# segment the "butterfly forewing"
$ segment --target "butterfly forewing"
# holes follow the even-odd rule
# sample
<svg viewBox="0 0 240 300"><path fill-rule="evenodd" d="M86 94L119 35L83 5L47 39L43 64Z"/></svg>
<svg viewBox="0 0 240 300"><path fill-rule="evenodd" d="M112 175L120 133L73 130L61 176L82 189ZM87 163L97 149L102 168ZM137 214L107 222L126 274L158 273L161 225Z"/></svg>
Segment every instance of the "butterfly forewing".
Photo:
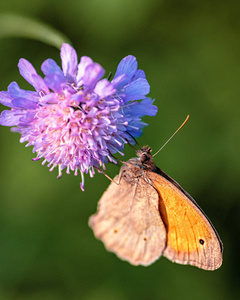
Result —
<svg viewBox="0 0 240 300"><path fill-rule="evenodd" d="M213 270L219 268L222 263L222 255L221 242L219 237L207 218L195 203L195 201L185 195L178 187L162 176L153 172L148 172L149 176L159 193L159 198L160 212L167 229L167 245L163 253L163 255L173 261L184 264L190 264L206 270Z"/></svg>

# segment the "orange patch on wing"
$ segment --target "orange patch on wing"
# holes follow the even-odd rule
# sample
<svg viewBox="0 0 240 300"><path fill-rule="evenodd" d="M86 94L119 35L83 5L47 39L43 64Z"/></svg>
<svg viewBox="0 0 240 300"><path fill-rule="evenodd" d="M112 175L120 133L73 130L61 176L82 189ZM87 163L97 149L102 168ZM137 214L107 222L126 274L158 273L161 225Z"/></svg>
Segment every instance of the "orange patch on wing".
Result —
<svg viewBox="0 0 240 300"><path fill-rule="evenodd" d="M161 215L167 229L167 246L177 252L197 252L202 243L204 243L212 237L212 235L209 229L204 216L190 201L177 187L163 177L157 174L152 173L148 175L152 180L156 189L157 189L160 196L159 202Z"/></svg>

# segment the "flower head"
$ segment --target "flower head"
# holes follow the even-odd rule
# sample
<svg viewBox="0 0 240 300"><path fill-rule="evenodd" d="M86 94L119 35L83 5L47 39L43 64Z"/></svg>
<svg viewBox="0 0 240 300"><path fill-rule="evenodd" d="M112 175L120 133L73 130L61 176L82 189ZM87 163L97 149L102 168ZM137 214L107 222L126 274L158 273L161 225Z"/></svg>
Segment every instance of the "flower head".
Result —
<svg viewBox="0 0 240 300"><path fill-rule="evenodd" d="M88 173L93 177L95 168L99 168L109 161L113 161L111 155L117 152L121 153L125 143L134 143L133 137L137 137L141 135L143 128L146 124L140 119L145 115L154 116L157 111L157 107L153 105L151 98L146 98L150 88L143 71L137 69L137 59L133 56L127 56L119 64L113 80L102 79L105 72L103 68L88 57L82 56L79 64L76 52L69 44L63 44L61 50L62 70L53 59L48 59L42 63L41 69L45 77L39 76L31 63L24 59L20 59L18 66L22 76L34 87L35 91L22 90L15 81L10 84L7 91L0 92L0 103L11 108L2 112L0 118L0 125L11 126L12 130L21 134L20 142L27 142L27 146L33 146L33 150L38 156L32 160L39 160L43 158L42 164L47 163L51 172L57 165L59 170L59 178L62 174L62 170L66 168L66 173L73 171L76 176L79 171L82 176L81 188L83 189L83 174Z"/></svg>

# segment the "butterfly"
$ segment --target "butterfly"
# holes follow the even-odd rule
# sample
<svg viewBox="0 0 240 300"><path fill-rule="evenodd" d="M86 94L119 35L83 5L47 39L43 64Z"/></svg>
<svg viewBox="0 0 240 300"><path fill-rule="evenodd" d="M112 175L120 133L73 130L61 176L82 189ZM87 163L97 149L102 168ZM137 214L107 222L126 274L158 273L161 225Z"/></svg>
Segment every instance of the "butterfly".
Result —
<svg viewBox="0 0 240 300"><path fill-rule="evenodd" d="M223 245L217 232L206 215L191 196L175 181L155 165L151 153L151 148L146 146L137 151L137 157L129 160L123 164L119 174L114 179L99 201L98 210L96 214L91 216L89 220L89 224L97 238L102 240L108 250L114 252L120 258L127 261L133 265L140 265L147 266L151 264L161 256L163 256L174 262L181 264L189 264L207 270L213 270L217 269L221 266L222 262Z"/></svg>

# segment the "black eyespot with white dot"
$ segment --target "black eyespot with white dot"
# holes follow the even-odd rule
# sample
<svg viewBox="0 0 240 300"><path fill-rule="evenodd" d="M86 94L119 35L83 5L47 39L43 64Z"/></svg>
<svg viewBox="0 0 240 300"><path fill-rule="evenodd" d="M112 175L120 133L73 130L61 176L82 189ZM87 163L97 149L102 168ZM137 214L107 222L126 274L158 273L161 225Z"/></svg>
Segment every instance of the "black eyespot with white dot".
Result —
<svg viewBox="0 0 240 300"><path fill-rule="evenodd" d="M206 242L202 239L199 239L199 243L202 245Z"/></svg>

